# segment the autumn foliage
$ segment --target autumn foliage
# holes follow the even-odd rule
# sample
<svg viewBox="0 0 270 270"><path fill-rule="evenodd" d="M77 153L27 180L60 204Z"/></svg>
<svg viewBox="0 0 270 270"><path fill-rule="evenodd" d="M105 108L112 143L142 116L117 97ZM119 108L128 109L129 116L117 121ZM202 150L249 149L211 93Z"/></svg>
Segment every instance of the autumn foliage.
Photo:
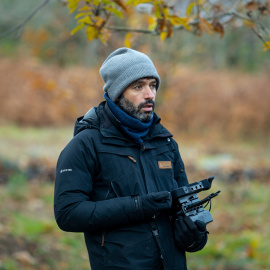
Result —
<svg viewBox="0 0 270 270"><path fill-rule="evenodd" d="M68 0L63 2L68 5L71 14L76 12L75 18L77 21L77 26L72 30L71 35L84 28L88 39L89 40L100 39L105 45L113 31L122 31L126 32L125 43L127 47L131 47L131 34L135 32L159 36L162 41L172 37L174 32L180 30L185 30L198 36L205 33L210 35L216 33L223 37L227 25L231 25L235 27L244 26L252 30L263 42L264 50L270 49L270 32L265 25L264 18L269 17L270 11L270 4L269 0L263 1L220 1L198 0L175 1L157 0L152 1L144 0L130 0L126 1L120 0L115 0L111 1L105 0ZM139 13L143 13L140 18L140 23L134 26L131 22L133 16L140 16ZM118 17L122 22L122 26L114 25L115 21L111 17Z"/></svg>
<svg viewBox="0 0 270 270"><path fill-rule="evenodd" d="M270 80L268 74L253 75L236 72L207 70L199 72L179 65L172 74L168 75L166 89L164 83L159 90L156 110L162 118L164 124L173 132L179 134L203 134L218 133L232 137L240 135L249 136L270 134L270 124L269 120L270 112L269 102L270 98L269 84ZM84 67L59 68L58 66L46 66L32 60L1 60L0 67L0 79L1 83L0 98L0 106L1 122L12 122L24 125L36 125L40 126L73 124L76 118L86 113L93 106L97 106L103 99L103 83L97 68L88 69ZM157 63L157 68L163 79L164 67Z"/></svg>
<svg viewBox="0 0 270 270"><path fill-rule="evenodd" d="M205 70L197 73L184 67L179 67L170 81L165 93L163 102L160 108L160 113L163 119L167 122L178 132L192 134L206 134L217 133L232 137L239 135L244 136L270 134L270 124L269 120L270 114L269 106L270 94L269 88L270 84L270 80L268 74L253 75L237 72Z"/></svg>

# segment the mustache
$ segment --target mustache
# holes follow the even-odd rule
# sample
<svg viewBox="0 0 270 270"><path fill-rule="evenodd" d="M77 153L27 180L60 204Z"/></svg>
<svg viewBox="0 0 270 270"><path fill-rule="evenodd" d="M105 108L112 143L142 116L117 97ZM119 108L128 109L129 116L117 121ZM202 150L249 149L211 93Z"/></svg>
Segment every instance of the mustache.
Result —
<svg viewBox="0 0 270 270"><path fill-rule="evenodd" d="M155 103L153 100L149 99L147 100L146 101L141 103L138 105L138 109L136 110L139 110L143 107L148 104L152 104L154 109Z"/></svg>

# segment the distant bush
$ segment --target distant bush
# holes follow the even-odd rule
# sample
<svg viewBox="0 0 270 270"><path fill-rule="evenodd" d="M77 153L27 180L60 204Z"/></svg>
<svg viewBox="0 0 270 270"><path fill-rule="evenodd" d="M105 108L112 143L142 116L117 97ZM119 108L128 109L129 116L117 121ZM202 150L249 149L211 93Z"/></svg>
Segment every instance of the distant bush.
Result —
<svg viewBox="0 0 270 270"><path fill-rule="evenodd" d="M170 130L182 134L195 134L200 136L204 134L221 134L227 137L244 136L266 136L270 131L270 109L269 105L270 95L269 87L270 81L268 74L264 73L253 75L245 73L224 71L217 71L210 69L202 71L181 66L174 66L169 74L167 65L163 65L156 62L158 70L163 80L157 96L157 111L163 122ZM0 112L2 122L11 122L23 125L35 126L63 125L73 123L77 117L85 114L93 106L97 106L103 99L103 84L97 68L88 69L84 67L71 67L62 69L55 65L43 65L32 59L24 59L13 61L7 60L0 62L0 79L2 87L0 87Z"/></svg>
<svg viewBox="0 0 270 270"><path fill-rule="evenodd" d="M168 80L167 87L163 97L162 103L159 109L159 113L165 122L170 124L175 131L184 134L188 134L197 136L206 135L210 137L212 133L230 137L241 136L245 137L267 135L270 131L270 106L269 108L270 93L269 89L270 83L269 75L263 73L261 74L253 75L237 72L207 70L197 72L193 70L179 66L175 71L174 75Z"/></svg>

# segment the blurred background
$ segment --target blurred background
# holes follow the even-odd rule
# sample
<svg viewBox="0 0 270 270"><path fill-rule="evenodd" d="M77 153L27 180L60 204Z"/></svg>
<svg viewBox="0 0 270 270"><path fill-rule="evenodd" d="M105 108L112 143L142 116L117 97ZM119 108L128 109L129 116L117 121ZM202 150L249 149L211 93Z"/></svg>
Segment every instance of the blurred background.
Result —
<svg viewBox="0 0 270 270"><path fill-rule="evenodd" d="M270 269L269 253L270 221L270 139L270 51L263 52L261 41L248 28L227 28L224 37L204 35L197 37L183 31L174 32L174 37L163 43L157 36L133 34L132 47L149 55L156 65L162 81L158 96L156 110L163 123L174 135L185 163L190 183L215 175L211 193L221 189L221 194L213 200L212 211L214 221L207 226L210 232L208 245L202 251L188 255L188 270L257 270ZM51 1L43 8L20 30L0 39L0 248L0 270L61 269L89 269L88 257L82 234L61 232L55 223L53 213L53 194L56 162L61 151L73 136L73 126L75 119L103 100L103 83L98 70L109 53L124 45L124 33L113 33L106 47L98 39L89 43L83 31L70 36L76 22L68 13L68 9L56 1ZM37 4L35 0L15 1L1 0L0 5L0 34L21 23ZM133 25L138 24L137 18L132 17ZM209 194L203 191L199 197L204 197Z"/></svg>

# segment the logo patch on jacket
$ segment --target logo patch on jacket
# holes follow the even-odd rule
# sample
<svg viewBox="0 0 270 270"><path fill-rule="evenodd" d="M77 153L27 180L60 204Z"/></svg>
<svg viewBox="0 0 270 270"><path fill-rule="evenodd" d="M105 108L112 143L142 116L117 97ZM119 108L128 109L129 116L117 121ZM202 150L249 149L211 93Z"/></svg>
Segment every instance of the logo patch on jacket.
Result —
<svg viewBox="0 0 270 270"><path fill-rule="evenodd" d="M171 161L158 161L159 170L160 169L172 169L172 166Z"/></svg>

